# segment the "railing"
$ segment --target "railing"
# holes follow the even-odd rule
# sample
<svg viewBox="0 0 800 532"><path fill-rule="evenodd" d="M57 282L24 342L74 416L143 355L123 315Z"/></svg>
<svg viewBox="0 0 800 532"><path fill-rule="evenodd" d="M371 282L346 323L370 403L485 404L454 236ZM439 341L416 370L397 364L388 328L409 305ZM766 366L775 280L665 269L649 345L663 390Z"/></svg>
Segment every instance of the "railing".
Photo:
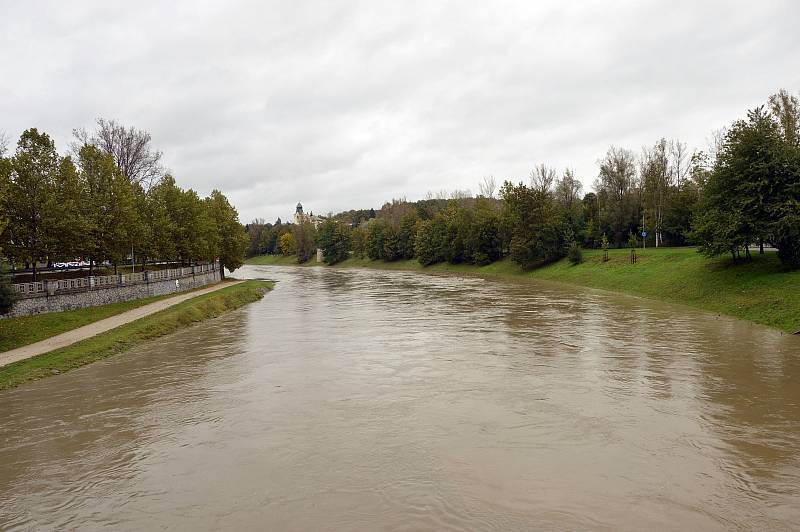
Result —
<svg viewBox="0 0 800 532"><path fill-rule="evenodd" d="M149 283L159 281L185 278L217 271L219 267L218 263L213 263L179 268L149 271L136 273L88 277L12 284L12 290L22 297L34 297L41 294L47 294L51 295L61 292L87 291L97 289L134 284Z"/></svg>

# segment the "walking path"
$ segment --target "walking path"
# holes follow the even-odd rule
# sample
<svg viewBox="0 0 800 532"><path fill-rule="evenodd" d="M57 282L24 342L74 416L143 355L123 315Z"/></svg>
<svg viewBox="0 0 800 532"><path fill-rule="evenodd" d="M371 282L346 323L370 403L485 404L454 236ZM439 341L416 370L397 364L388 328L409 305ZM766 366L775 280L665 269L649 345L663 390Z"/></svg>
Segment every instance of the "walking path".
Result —
<svg viewBox="0 0 800 532"><path fill-rule="evenodd" d="M198 290L185 293L157 301L92 323L46 339L35 343L0 353L0 367L15 362L68 346L155 313L161 311L192 298L230 286L237 284L243 281L235 281L233 282L222 282L212 286Z"/></svg>

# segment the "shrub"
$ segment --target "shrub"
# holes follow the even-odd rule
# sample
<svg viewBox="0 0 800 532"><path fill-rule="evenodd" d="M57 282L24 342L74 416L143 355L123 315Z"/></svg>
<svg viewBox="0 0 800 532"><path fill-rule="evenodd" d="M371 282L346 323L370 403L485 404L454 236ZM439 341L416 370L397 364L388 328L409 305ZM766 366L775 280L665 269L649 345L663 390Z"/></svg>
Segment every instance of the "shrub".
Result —
<svg viewBox="0 0 800 532"><path fill-rule="evenodd" d="M582 251L580 246L577 242L573 240L569 246L567 255L570 262L575 265L580 264L583 260L583 256Z"/></svg>

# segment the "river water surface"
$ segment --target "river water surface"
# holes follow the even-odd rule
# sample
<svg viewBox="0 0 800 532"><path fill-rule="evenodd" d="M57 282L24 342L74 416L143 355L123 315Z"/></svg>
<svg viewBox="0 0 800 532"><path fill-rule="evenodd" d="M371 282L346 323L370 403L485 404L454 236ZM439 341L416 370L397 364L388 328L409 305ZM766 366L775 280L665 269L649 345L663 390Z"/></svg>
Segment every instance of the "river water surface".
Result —
<svg viewBox="0 0 800 532"><path fill-rule="evenodd" d="M800 529L800 339L739 321L638 299L551 285L519 284L396 272L310 268L245 267L240 275L277 279L276 289L258 303L90 366L0 394L0 529L204 529L315 530L732 529Z"/></svg>

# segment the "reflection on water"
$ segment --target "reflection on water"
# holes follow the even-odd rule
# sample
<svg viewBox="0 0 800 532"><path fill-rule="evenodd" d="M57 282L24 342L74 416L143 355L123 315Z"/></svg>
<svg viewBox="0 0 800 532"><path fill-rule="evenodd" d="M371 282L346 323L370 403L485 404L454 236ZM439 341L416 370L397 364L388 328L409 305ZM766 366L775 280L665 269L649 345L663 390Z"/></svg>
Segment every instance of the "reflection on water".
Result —
<svg viewBox="0 0 800 532"><path fill-rule="evenodd" d="M259 303L105 361L0 395L0 529L133 529L418 530L508 530L537 528L678 529L795 529L800 527L800 339L734 320L610 294L537 284L516 284L406 273L302 268L245 267L244 274L278 279L276 289Z"/></svg>

